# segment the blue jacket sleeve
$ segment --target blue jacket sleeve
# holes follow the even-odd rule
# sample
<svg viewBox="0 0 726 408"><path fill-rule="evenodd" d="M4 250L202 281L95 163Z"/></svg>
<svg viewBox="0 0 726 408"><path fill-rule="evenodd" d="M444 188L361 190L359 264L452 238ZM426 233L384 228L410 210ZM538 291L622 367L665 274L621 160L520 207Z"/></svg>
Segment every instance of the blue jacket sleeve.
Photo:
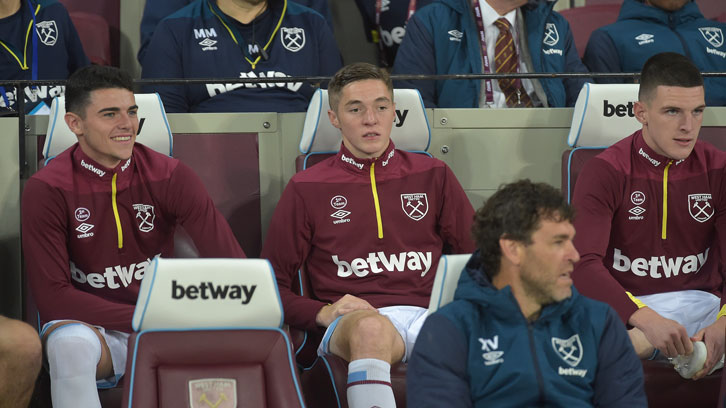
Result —
<svg viewBox="0 0 726 408"><path fill-rule="evenodd" d="M579 56L575 43L572 31L568 29L565 41L565 56L566 72L588 72L587 68L583 63ZM570 107L574 106L580 91L585 83L590 81L589 79L581 78L568 78L563 80L566 94L566 106Z"/></svg>
<svg viewBox="0 0 726 408"><path fill-rule="evenodd" d="M143 59L156 27L161 20L192 2L192 0L146 0L140 27L140 47L137 56L139 63L143 65Z"/></svg>
<svg viewBox="0 0 726 408"><path fill-rule="evenodd" d="M450 320L439 313L435 313L427 318L417 338L412 355L407 367L407 406L419 408L433 407L445 407L468 408L473 406L470 395L467 371L468 348L465 336Z"/></svg>
<svg viewBox="0 0 726 408"><path fill-rule="evenodd" d="M406 34L397 52L393 69L393 74L436 74L435 50L432 36L425 23L417 14L414 14L406 26ZM436 88L435 80L402 80L395 83L396 88L413 88L418 89L427 108L433 108L437 107Z"/></svg>
<svg viewBox="0 0 726 408"><path fill-rule="evenodd" d="M617 73L622 72L619 55L616 47L610 36L603 29L598 29L593 32L589 38L583 58L584 62L591 72L596 72ZM626 83L625 79L611 78L597 78L596 83Z"/></svg>
<svg viewBox="0 0 726 408"><path fill-rule="evenodd" d="M644 389L644 379L642 365L633 348L624 325L612 308L608 307L605 325L598 351L598 366L595 378L593 404L596 407L647 407L647 401Z"/></svg>
<svg viewBox="0 0 726 408"><path fill-rule="evenodd" d="M160 23L155 31L147 50L148 56L142 68L142 78L185 78L181 47L169 25L169 20L165 20ZM185 113L189 111L185 85L147 85L142 88L144 92L158 92L161 96L164 107L167 113Z"/></svg>

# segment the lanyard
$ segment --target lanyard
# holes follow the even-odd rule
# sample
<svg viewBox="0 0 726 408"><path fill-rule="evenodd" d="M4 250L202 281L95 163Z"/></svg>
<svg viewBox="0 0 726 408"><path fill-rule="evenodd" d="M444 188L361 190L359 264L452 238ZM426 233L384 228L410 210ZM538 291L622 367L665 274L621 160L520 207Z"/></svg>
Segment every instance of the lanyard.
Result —
<svg viewBox="0 0 726 408"><path fill-rule="evenodd" d="M12 55L23 71L30 69L27 64L27 50L29 37L32 35L32 50L31 79L34 81L38 79L38 55L37 51L38 45L38 36L31 33L36 24L36 16L42 6L37 6L34 13L30 0L27 0L28 7L31 12L31 19L28 24L25 37L25 42L23 50L23 60L21 61L17 54L12 50L10 46L1 40L0 41L0 45ZM0 93L7 109L10 107L9 101L6 94L4 87L0 87ZM19 95L23 93L18 90L15 95Z"/></svg>
<svg viewBox="0 0 726 408"><path fill-rule="evenodd" d="M479 32L479 37L481 45L483 62L484 64L484 73L492 73L491 66L488 55L487 48L485 29L483 21L483 17L480 5L479 0L472 0L472 5L475 14L474 16ZM491 105L494 103L492 83L491 79L487 79L485 82L486 104ZM515 83L516 90L519 89L521 85L521 80L516 78ZM516 49L515 57L518 58L519 52L515 42L515 51ZM519 72L519 64L517 64L517 72Z"/></svg>
<svg viewBox="0 0 726 408"><path fill-rule="evenodd" d="M388 64L384 57L384 46L382 38L382 28L380 22L382 10L382 6L383 0L375 0L375 24L378 31L378 46L379 48L381 61L387 66ZM404 24L405 25L414 13L416 9L417 0L410 0Z"/></svg>
<svg viewBox="0 0 726 408"><path fill-rule="evenodd" d="M210 10L219 20L226 29L235 43L239 46L242 51L246 61L250 64L253 70L254 70L256 66L262 57L260 55L253 61L247 57L247 52L245 49L246 44L244 42L242 37L234 26L233 24L228 24L222 12L217 13L214 8L211 1L208 1L208 5ZM287 9L287 0L284 0L283 5L283 9L280 18L269 39L263 48L266 51L272 42L276 34L280 28ZM238 36L240 40L237 39Z"/></svg>

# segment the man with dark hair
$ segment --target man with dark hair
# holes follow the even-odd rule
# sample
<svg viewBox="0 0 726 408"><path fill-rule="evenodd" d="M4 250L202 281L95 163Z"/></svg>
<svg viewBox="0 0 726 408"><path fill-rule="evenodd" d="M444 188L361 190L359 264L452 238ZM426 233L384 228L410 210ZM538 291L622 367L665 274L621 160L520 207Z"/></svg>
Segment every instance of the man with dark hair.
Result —
<svg viewBox="0 0 726 408"><path fill-rule="evenodd" d="M453 301L429 317L421 329L407 372L407 399L409 406L422 407L559 406L646 407L641 365L630 344L624 327L614 310L605 304L579 295L573 287L570 276L579 256L574 244L573 209L564 202L560 192L547 184L522 180L501 187L477 212L472 230L478 248L462 271Z"/></svg>
<svg viewBox="0 0 726 408"><path fill-rule="evenodd" d="M724 32L726 24L704 18L700 11L696 2L691 0L624 0L617 21L597 29L591 34L582 60L592 72L637 72L642 68L646 60L655 54L668 51L676 52L686 56L703 72L726 72L726 44L724 40ZM719 106L726 105L726 78L705 78L705 99L708 106ZM598 78L597 83L622 83L631 81L623 78Z"/></svg>
<svg viewBox="0 0 726 408"><path fill-rule="evenodd" d="M1 0L0 5L0 79L5 80L64 80L76 70L90 63L84 52L80 39L66 9L60 2L53 0ZM26 112L47 114L50 103L54 97L63 94L63 85L44 85L24 88L18 91L0 86L0 115L15 109L18 96L25 98Z"/></svg>
<svg viewBox="0 0 726 408"><path fill-rule="evenodd" d="M27 407L29 403L41 365L41 346L37 332L29 325L23 322L5 317L0 315L0 408L6 408Z"/></svg>
<svg viewBox="0 0 726 408"><path fill-rule="evenodd" d="M245 257L223 216L217 211L198 177L183 163L135 142L139 124L130 75L112 67L89 66L76 72L68 79L65 122L78 138L78 143L61 153L28 180L23 193L22 206L23 247L28 280L44 325L41 333L49 366L53 407L101 407L96 387L114 387L125 370L126 346L141 280L154 256L173 257L174 233L177 225L182 225L193 239L201 255L207 257Z"/></svg>
<svg viewBox="0 0 726 408"><path fill-rule="evenodd" d="M580 233L575 241L582 258L573 275L577 287L585 295L605 301L615 308L622 320L630 326L629 335L640 358L655 358L659 352L672 359L676 369L684 378L699 379L723 364L726 323L723 301L724 279L719 269L726 242L719 234L726 230L726 154L709 144L697 141L705 107L703 82L699 70L685 57L676 53L662 53L651 57L643 67L639 97L632 110L643 128L615 144L586 164L577 181L573 201L579 215L575 224Z"/></svg>
<svg viewBox="0 0 726 408"><path fill-rule="evenodd" d="M437 263L445 247L456 253L468 253L474 249L469 230L474 210L452 171L440 160L396 149L390 138L395 112L391 79L385 71L370 64L356 63L339 70L329 84L330 122L342 132L342 144L337 155L295 175L287 185L273 216L261 257L270 259L276 272L287 325L304 330L326 330L318 353L330 352L350 362L347 395L351 408L378 406L388 408L396 406L390 382L390 365L407 359L425 316ZM291 289L300 269L305 270L315 298L297 296Z"/></svg>

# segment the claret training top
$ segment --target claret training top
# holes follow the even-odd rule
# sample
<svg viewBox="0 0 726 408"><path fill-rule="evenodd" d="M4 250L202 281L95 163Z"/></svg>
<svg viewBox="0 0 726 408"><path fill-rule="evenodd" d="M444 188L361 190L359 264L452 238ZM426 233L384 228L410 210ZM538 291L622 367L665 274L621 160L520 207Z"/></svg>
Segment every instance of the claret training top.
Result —
<svg viewBox="0 0 726 408"><path fill-rule="evenodd" d="M175 226L180 223L191 236L202 257L245 257L226 221L216 208L196 174L183 163L136 143L131 158L109 170L88 157L77 144L64 151L28 180L23 194L22 205L23 248L28 279L42 320L74 319L111 329L129 332L141 280L155 255L173 257Z"/></svg>
<svg viewBox="0 0 726 408"><path fill-rule="evenodd" d="M473 218L473 208L455 176L444 162L424 155L396 150L392 142L379 159L358 159L343 145L338 154L294 176L287 186L275 210L261 256L270 260L276 272L287 323L293 327L307 329L316 327L315 317L321 307L349 294L362 298L375 307L406 305L427 307L440 255L445 248L454 253L468 253L474 250L470 229ZM311 298L298 296L291 289L300 268L304 269L312 288Z"/></svg>
<svg viewBox="0 0 726 408"><path fill-rule="evenodd" d="M624 323L638 307L628 293L634 296L693 289L710 292L722 298L723 277L719 271L719 231L726 232L726 178L726 154L706 142L698 141L690 155L685 160L674 160L655 153L644 141L640 130L609 148L587 163L578 178L573 200L577 212L574 223L577 231L575 244L582 257L573 274L574 283L583 295L607 302L616 309Z"/></svg>

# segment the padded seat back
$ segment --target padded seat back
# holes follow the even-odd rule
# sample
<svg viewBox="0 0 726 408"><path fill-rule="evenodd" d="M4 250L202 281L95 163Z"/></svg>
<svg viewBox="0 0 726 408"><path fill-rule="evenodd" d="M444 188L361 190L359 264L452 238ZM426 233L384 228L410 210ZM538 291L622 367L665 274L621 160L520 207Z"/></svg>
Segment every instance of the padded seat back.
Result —
<svg viewBox="0 0 726 408"><path fill-rule="evenodd" d="M438 264L429 304L428 311L429 314L433 313L445 305L453 301L455 291L458 285L459 278L467 262L471 258L471 254L458 254L456 255L442 255Z"/></svg>
<svg viewBox="0 0 726 408"><path fill-rule="evenodd" d="M621 4L613 3L611 4L602 4L586 5L582 7L575 7L561 10L560 12L568 21L575 41L575 45L581 59L584 54L588 41L593 31L601 27L615 22L616 21L620 11Z"/></svg>
<svg viewBox="0 0 726 408"><path fill-rule="evenodd" d="M340 131L331 124L327 112L329 108L328 90L319 89L314 94L308 107L298 150L303 154L297 158L296 163L297 172L338 153L342 139ZM396 117L391 133L391 138L398 149L409 151L425 153L430 145L431 133L424 105L418 89L394 89L394 102L396 106Z"/></svg>
<svg viewBox="0 0 726 408"><path fill-rule="evenodd" d="M586 162L611 145L640 129L641 125L634 117L633 108L634 104L638 99L638 84L588 84L584 85L580 92L574 108L573 117L567 144L574 149L563 152L562 161L562 190L569 204L573 193L577 176Z"/></svg>
<svg viewBox="0 0 726 408"><path fill-rule="evenodd" d="M291 344L287 335L281 328L283 320L282 307L273 270L268 260L259 259L165 259L157 257L148 268L142 282L132 325L136 332L130 337L127 365L127 388L122 406L127 407L234 407L238 406L281 407L303 407L304 403L300 389Z"/></svg>

